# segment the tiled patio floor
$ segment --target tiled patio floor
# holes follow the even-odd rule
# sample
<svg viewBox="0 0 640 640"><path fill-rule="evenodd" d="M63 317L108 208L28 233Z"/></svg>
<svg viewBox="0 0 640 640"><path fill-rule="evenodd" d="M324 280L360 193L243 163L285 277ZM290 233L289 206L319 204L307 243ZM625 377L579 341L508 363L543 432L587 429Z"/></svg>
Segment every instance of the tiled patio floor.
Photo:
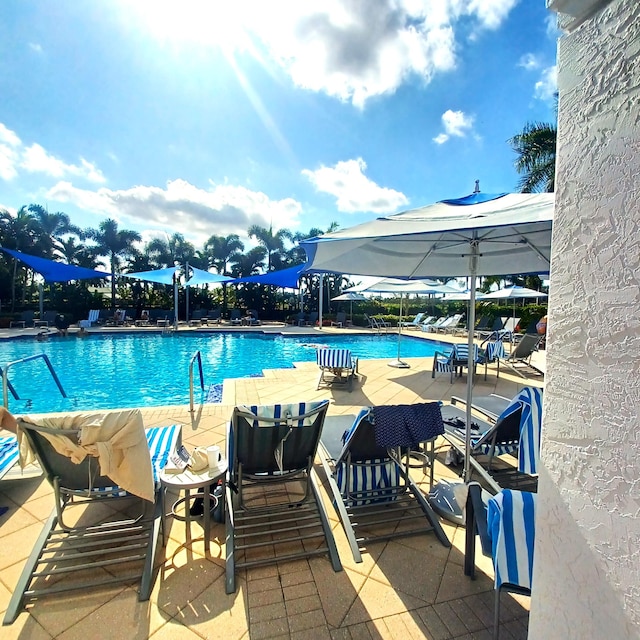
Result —
<svg viewBox="0 0 640 640"><path fill-rule="evenodd" d="M159 549L160 566L150 602L138 602L135 587L118 587L49 598L32 604L13 625L0 629L0 638L57 638L64 640L94 638L126 639L239 638L336 638L425 638L443 640L451 638L490 638L493 612L492 568L489 560L477 554L478 578L473 582L462 574L464 531L444 522L443 526L453 545L449 550L441 545L432 534L371 545L363 555L363 563L355 564L335 512L325 496L344 570L336 574L325 557L241 571L236 595L225 596L224 563L224 525L212 526L211 556L204 556L201 523L193 522L189 541L182 522L172 522L167 550ZM192 416L187 407L143 408L145 426L183 424L183 440L190 449L197 445L224 444L226 426L234 403L264 404L330 398L330 415L357 413L361 406L434 400L448 401L452 393L464 395L465 377L451 385L446 374L430 378L431 359L408 359L411 369L393 369L383 359L360 362L360 378L351 393L339 388L316 390L318 372L314 363L301 363L294 369L265 372L265 377L226 381L222 405L200 405ZM10 508L0 519L0 612L4 612L26 559L53 505L52 493L46 481L39 479L0 482L0 504ZM514 598L505 594L503 598L501 638L526 638L529 598ZM475 391L482 396L495 391L511 398L523 384L542 385L539 377L526 380L501 370L499 380L491 370L486 382L478 375ZM451 470L438 462L435 477L453 477ZM427 492L429 479L420 474L415 478ZM318 476L324 480L321 464L317 464Z"/></svg>

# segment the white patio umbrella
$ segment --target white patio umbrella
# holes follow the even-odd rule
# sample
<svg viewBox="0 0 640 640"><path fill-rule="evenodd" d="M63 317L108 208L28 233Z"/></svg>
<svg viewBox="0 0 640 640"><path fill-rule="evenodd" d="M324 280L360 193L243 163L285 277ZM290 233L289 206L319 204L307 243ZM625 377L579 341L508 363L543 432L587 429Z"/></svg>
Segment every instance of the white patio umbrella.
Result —
<svg viewBox="0 0 640 640"><path fill-rule="evenodd" d="M551 233L555 199L553 194L494 194L474 193L463 198L438 202L424 207L381 218L301 242L308 256L308 268L332 272L412 278L453 277L469 276L472 283L477 276L548 273L550 263ZM473 327L475 323L475 289L472 288L468 321L469 359L473 357ZM470 426L473 383L473 364L470 360L468 364L466 422ZM464 480L470 480L470 430L467 428ZM449 514L457 522L460 517Z"/></svg>
<svg viewBox="0 0 640 640"><path fill-rule="evenodd" d="M548 297L547 293L516 285L504 288L484 295L483 299L513 299L513 318L515 319L516 315L515 300L518 298L544 298Z"/></svg>
<svg viewBox="0 0 640 640"><path fill-rule="evenodd" d="M363 294L353 291L345 291L345 292L330 299L333 301L350 301L350 319L351 323L353 314L352 312L353 308L353 301L365 301L368 299Z"/></svg>
<svg viewBox="0 0 640 640"><path fill-rule="evenodd" d="M387 365L398 368L410 368L410 364L400 359L400 347L402 331L402 299L403 293L410 293L443 294L458 291L452 287L433 281L412 280L389 278L382 278L374 282L366 285L357 285L346 290L348 292L395 293L399 294L400 298L400 305L398 329L397 358Z"/></svg>

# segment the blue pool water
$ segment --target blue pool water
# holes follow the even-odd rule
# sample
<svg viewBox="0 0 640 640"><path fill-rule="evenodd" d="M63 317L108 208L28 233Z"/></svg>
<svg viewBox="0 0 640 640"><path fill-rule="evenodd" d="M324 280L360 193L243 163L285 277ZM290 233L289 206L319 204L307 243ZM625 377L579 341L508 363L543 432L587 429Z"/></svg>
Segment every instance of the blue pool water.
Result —
<svg viewBox="0 0 640 640"><path fill-rule="evenodd" d="M397 354L397 335L284 336L255 333L186 332L168 335L132 333L124 334L93 334L83 338L71 336L65 338L53 337L43 343L29 338L0 341L0 362L2 366L28 356L44 353L48 356L67 394L67 399L62 397L45 364L41 358L9 368L9 378L21 400L16 400L9 394L9 409L16 413L106 409L189 404L189 364L194 354L200 350L204 371L205 393L200 390L197 366L194 367L195 401L207 400L209 386L221 383L227 378L236 378L259 374L265 369L290 367L296 361L315 361L316 345L320 344L349 349L360 358L395 358ZM403 335L400 354L404 357L431 357L440 343Z"/></svg>

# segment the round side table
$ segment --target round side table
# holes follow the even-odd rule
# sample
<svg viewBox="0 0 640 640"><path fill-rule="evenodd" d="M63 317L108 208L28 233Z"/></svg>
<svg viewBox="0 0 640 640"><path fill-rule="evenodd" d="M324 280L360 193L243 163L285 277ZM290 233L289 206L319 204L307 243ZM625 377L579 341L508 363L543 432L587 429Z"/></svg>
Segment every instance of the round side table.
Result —
<svg viewBox="0 0 640 640"><path fill-rule="evenodd" d="M170 515L176 518L185 520L187 529L190 527L190 512L191 490L204 489L204 541L205 553L210 552L210 525L211 497L216 498L210 495L209 486L217 483L227 472L227 462L224 458L219 461L217 466L196 473L188 469L180 473L168 473L163 471L160 476L162 496L162 523L163 547L166 543L166 518ZM171 488L180 492L184 491L185 495L172 504L171 510L167 513L166 500L167 490ZM180 503L185 503L185 517L176 515L176 508Z"/></svg>

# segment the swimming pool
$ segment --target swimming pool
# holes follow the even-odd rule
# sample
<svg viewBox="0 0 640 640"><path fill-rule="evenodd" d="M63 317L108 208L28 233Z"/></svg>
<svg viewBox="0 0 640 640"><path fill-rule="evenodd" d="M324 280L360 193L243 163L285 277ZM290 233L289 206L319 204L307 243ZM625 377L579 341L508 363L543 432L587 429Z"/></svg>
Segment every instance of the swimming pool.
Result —
<svg viewBox="0 0 640 640"><path fill-rule="evenodd" d="M16 401L9 393L9 409L16 413L88 410L151 406L180 405L189 404L189 363L196 351L201 353L206 390L204 396L200 390L197 367L194 367L195 399L199 402L205 399L210 385L222 383L224 379L259 375L263 369L286 368L298 361L315 361L317 344L349 349L360 358L395 358L397 353L397 334L316 336L229 332L189 332L168 334L133 333L91 334L83 338L72 336L40 342L33 339L13 339L0 342L0 365L41 353L48 356L67 394L67 399L62 397L43 360L39 359L9 368L9 378L20 398ZM403 335L401 351L403 357L431 357L440 343Z"/></svg>

